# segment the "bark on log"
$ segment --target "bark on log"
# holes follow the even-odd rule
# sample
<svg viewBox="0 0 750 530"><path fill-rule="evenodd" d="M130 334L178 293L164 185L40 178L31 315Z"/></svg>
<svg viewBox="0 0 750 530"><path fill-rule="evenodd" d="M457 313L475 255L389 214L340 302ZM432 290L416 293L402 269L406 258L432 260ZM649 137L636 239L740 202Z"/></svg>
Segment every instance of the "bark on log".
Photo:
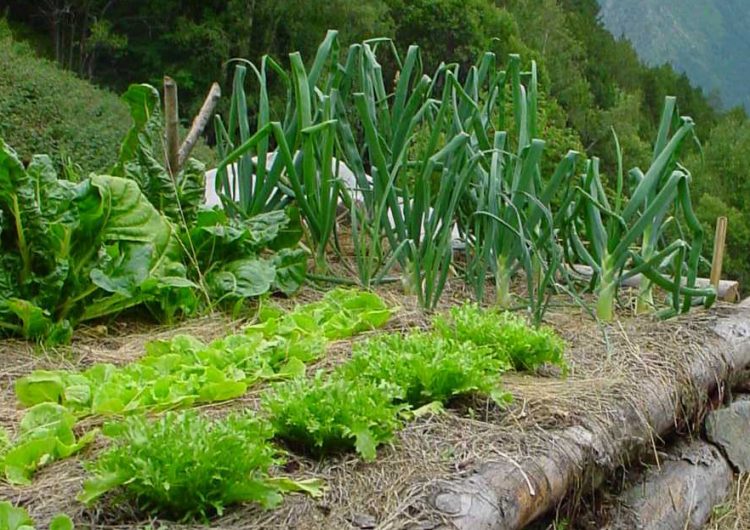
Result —
<svg viewBox="0 0 750 530"><path fill-rule="evenodd" d="M720 280L717 295L719 299L729 302L738 302L740 298L740 289L739 282L727 280ZM574 272L583 276L590 277L593 275L593 269L585 265L576 265L570 269ZM638 274L622 281L621 285L628 287L637 288L640 284L642 275ZM696 286L700 288L711 286L711 280L706 278L696 278Z"/></svg>
<svg viewBox="0 0 750 530"><path fill-rule="evenodd" d="M187 160L201 135L213 116L216 107L221 97L221 92L219 84L214 82L199 112L194 119L191 127L185 139L179 149L178 156L178 167L182 168Z"/></svg>
<svg viewBox="0 0 750 530"><path fill-rule="evenodd" d="M683 385L668 381L650 381L642 387L642 405L638 406L624 400L619 410L611 410L612 420L607 426L577 426L560 431L540 455L523 460L486 463L470 476L436 483L428 495L428 501L447 526L464 530L511 530L520 529L552 509L581 483L594 488L628 456L651 446L654 434L664 436L674 431L676 419L694 416L702 405L689 398L697 391L706 396L729 379L731 375L750 366L750 309L737 307L730 311L722 309L714 329L721 339L719 346L705 355L694 358L686 370L686 380Z"/></svg>
<svg viewBox="0 0 750 530"><path fill-rule="evenodd" d="M690 443L678 444L669 450L666 459L659 468L650 468L635 484L620 495L612 512L612 519L601 530L699 530L709 520L713 507L723 503L731 491L733 476L731 467L716 447L706 442L699 440Z"/></svg>

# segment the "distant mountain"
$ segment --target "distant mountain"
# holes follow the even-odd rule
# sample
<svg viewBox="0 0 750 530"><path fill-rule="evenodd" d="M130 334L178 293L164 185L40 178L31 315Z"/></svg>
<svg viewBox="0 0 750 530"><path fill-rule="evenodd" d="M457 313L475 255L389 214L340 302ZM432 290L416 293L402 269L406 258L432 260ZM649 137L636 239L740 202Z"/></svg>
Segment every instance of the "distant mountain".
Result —
<svg viewBox="0 0 750 530"><path fill-rule="evenodd" d="M742 105L750 112L750 0L599 0L601 7L601 17L605 25L616 37L625 36L630 40L643 60L653 65L669 62L677 69L684 72L708 94L718 93L724 108Z"/></svg>

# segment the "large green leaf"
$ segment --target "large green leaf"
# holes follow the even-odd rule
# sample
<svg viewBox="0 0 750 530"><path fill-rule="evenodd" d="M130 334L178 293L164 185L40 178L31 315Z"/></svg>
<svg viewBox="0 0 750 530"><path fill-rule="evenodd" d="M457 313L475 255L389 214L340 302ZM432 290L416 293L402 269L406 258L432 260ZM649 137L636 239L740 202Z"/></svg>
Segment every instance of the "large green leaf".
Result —
<svg viewBox="0 0 750 530"><path fill-rule="evenodd" d="M233 261L225 265L219 269L208 274L206 278L212 297L218 300L227 298L231 299L256 297L262 295L270 290L276 276L276 272L274 266L266 260L255 258L247 258Z"/></svg>
<svg viewBox="0 0 750 530"><path fill-rule="evenodd" d="M159 109L160 105L159 92L153 87L146 84L131 85L122 98L129 106L133 125L126 135L121 146L118 160L112 170L112 175L124 177L134 181L157 209L176 222L184 220L190 221L194 218L203 199L204 191L204 177L205 167L195 159L189 159L173 179L164 161L163 124Z"/></svg>

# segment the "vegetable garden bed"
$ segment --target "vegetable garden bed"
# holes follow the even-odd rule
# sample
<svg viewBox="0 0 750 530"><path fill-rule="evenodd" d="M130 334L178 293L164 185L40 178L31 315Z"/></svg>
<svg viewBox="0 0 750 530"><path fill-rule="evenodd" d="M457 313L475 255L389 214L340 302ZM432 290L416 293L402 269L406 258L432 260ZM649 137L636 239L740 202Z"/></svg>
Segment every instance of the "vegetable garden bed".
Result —
<svg viewBox="0 0 750 530"><path fill-rule="evenodd" d="M623 315L613 324L602 327L574 307L551 308L545 319L566 342L565 359L570 371L564 378L559 369L544 367L533 373L506 373L501 379L502 387L513 395L513 401L501 410L491 399L474 396L453 400L443 412L429 408L406 422L391 443L379 447L375 461L367 462L354 453L317 457L291 450L284 465L272 472L299 480L323 479L326 492L319 498L301 494L286 495L281 506L266 510L253 503L227 508L223 515L211 518L210 525L217 528L434 528L445 517L436 510L432 495L438 485L461 478L494 463L523 462L535 455L548 454L548 445L567 429L578 427L595 432L613 433L609 442L629 449L617 453L623 458L636 458L639 451L651 451L659 442L659 435L651 430L648 399L653 399L652 390L679 389L679 393L655 397L682 404L675 409L689 411L688 422L675 422L684 433L705 397L701 389L693 388L687 370L697 360L708 357L722 342L711 330L720 316L735 310L724 306L709 312L696 312L666 322ZM139 324L127 324L108 330L93 328L84 330L68 350L40 352L25 342L5 341L1 347L5 365L0 421L12 433L17 427L23 412L17 405L12 382L36 369L80 369L101 361L121 365L141 358L146 342L187 333L208 341L237 331L244 323L217 316L189 322L172 329L152 328ZM26 508L39 525L45 525L56 513L65 512L81 527L138 528L148 525L174 527L174 523L156 520L134 509L130 504L114 503L110 497L89 508L75 500L86 475L80 462L94 458L107 445L101 439L76 456L54 462L40 469L29 487L0 486L0 496ZM317 369L330 371L351 357L352 345L375 336L430 326L412 298L404 297L396 289L381 292L389 307L398 308L384 329L328 344L326 356L307 368L308 377ZM239 399L196 406L202 415L219 418L236 411L260 408L261 393L276 382L257 384ZM616 438L630 432L619 423L633 418L621 411L630 409L644 413L636 432L652 432L653 438L629 440ZM469 297L457 286L450 286L438 310L444 311ZM604 449L598 472L630 465L631 461L608 461ZM101 417L94 416L77 426L79 432L101 425ZM320 294L306 289L295 302L320 298ZM590 483L594 475L582 469L580 479ZM567 502L560 509L574 513L575 502Z"/></svg>
<svg viewBox="0 0 750 530"><path fill-rule="evenodd" d="M711 307L720 292L697 276L705 271L704 234L691 205L689 172L679 160L696 127L667 97L648 168L628 171L615 135L616 164L611 176L600 172L600 161L573 151L544 160L537 66L511 54L504 70L490 51L465 73L454 63L425 74L418 47L411 46L402 59L389 39L366 40L342 52L336 31L329 32L308 68L298 52L289 55L289 71L272 58L236 65L228 117L214 117L220 162L213 177L219 207L206 208L203 167L177 151L175 83L169 80L163 121L158 90L133 84L125 95L134 122L108 175L79 176L71 166L60 172L48 155L25 163L0 139L0 333L38 342L36 347L10 338L0 344L5 379L0 404L1 497L0 517L67 530L69 514L79 526L96 528L174 526L174 522L204 522L220 528L436 528L446 523L462 529L517 529L554 511L575 518L578 495L602 484L604 478L657 448L662 437L691 430L710 397L719 399L732 373L749 365L747 308ZM289 103L281 116L268 104L269 75L279 76ZM148 314L175 327L156 328L133 319ZM215 316L188 320L221 309L249 320ZM248 97L249 76L258 82L257 100ZM249 100L257 102L257 126L251 127Z"/></svg>

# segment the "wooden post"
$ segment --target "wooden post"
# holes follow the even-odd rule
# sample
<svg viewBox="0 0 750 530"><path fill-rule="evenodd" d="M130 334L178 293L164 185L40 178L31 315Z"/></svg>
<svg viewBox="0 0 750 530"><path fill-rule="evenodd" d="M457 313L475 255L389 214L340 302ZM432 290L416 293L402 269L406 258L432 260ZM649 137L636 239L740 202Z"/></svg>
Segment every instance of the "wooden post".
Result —
<svg viewBox="0 0 750 530"><path fill-rule="evenodd" d="M180 148L178 154L178 167L183 167L200 136L207 125L213 116L216 107L221 96L221 91L218 83L213 83L211 88L198 114L193 121L191 128Z"/></svg>
<svg viewBox="0 0 750 530"><path fill-rule="evenodd" d="M165 133L166 139L166 155L168 170L174 179L179 171L179 127L178 104L177 83L171 78L165 75L164 82Z"/></svg>
<svg viewBox="0 0 750 530"><path fill-rule="evenodd" d="M724 256L727 227L728 222L727 217L722 216L717 219L716 228L713 251L712 263L710 277L710 284L718 291L721 278L723 261Z"/></svg>

